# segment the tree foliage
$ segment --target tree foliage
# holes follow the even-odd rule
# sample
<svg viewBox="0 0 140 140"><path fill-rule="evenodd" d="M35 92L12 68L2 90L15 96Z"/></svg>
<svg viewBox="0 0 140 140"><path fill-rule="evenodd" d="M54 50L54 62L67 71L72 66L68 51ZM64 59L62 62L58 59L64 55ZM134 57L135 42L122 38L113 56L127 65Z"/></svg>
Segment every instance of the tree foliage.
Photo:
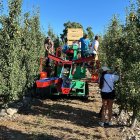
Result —
<svg viewBox="0 0 140 140"><path fill-rule="evenodd" d="M94 34L92 30L92 27L87 27L86 29L88 36L91 42L92 41L93 41Z"/></svg>
<svg viewBox="0 0 140 140"><path fill-rule="evenodd" d="M54 43L54 47L55 49L61 45L62 43L58 36L57 37L50 25L48 27L48 32L47 33L48 35Z"/></svg>
<svg viewBox="0 0 140 140"><path fill-rule="evenodd" d="M0 96L3 97L5 102L14 100L21 96L23 96L27 90L33 86L34 81L38 74L39 65L38 62L40 56L43 51L42 50L43 39L42 34L40 31L39 18L37 14L30 17L30 13L26 13L23 18L21 9L22 5L22 0L10 0L9 2L8 0L9 11L8 15L5 15L1 14L0 17L0 22L1 26L0 31L0 83L1 81L0 88Z"/></svg>
<svg viewBox="0 0 140 140"><path fill-rule="evenodd" d="M53 30L49 24L48 29L47 35L48 33L48 35L52 40L53 42L56 38L56 36Z"/></svg>
<svg viewBox="0 0 140 140"><path fill-rule="evenodd" d="M140 22L139 13L140 15L139 8L136 12L134 6L135 5L130 5L130 10L126 18L126 23L122 26L119 21L116 17L113 17L111 22L103 38L103 40L104 50L106 54L106 58L108 65L112 67L116 65L120 66L119 67L120 78L120 82L118 83L117 88L118 103L120 104L120 108L132 112L131 119L133 120L140 117L140 89L139 84L140 86L140 79L139 81L140 73Z"/></svg>

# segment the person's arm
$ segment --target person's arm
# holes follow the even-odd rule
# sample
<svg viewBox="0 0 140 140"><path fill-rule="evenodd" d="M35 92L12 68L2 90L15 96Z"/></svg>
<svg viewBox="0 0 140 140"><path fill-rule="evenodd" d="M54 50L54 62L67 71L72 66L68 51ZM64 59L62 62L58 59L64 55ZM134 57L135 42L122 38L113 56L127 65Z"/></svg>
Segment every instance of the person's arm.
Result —
<svg viewBox="0 0 140 140"><path fill-rule="evenodd" d="M48 44L45 44L45 47L46 51L49 51L48 46Z"/></svg>
<svg viewBox="0 0 140 140"><path fill-rule="evenodd" d="M112 74L113 79L115 82L119 80L119 75L115 74Z"/></svg>
<svg viewBox="0 0 140 140"><path fill-rule="evenodd" d="M94 49L97 53L97 46L95 44Z"/></svg>
<svg viewBox="0 0 140 140"><path fill-rule="evenodd" d="M98 42L95 42L94 49L97 53L98 46Z"/></svg>
<svg viewBox="0 0 140 140"><path fill-rule="evenodd" d="M115 66L114 73L115 77L115 81L118 81L120 77L120 75L118 75L118 70L119 66L117 66L119 65Z"/></svg>
<svg viewBox="0 0 140 140"><path fill-rule="evenodd" d="M54 53L54 44L51 40L51 45L52 53Z"/></svg>
<svg viewBox="0 0 140 140"><path fill-rule="evenodd" d="M81 47L81 41L80 40L78 41L79 47L80 49Z"/></svg>
<svg viewBox="0 0 140 140"><path fill-rule="evenodd" d="M115 66L113 71L111 73L115 75L118 75L117 72L118 74L118 70L119 66Z"/></svg>
<svg viewBox="0 0 140 140"><path fill-rule="evenodd" d="M92 47L92 43L91 41L89 46L90 46L91 49Z"/></svg>
<svg viewBox="0 0 140 140"><path fill-rule="evenodd" d="M49 53L52 54L53 54L54 50L54 44L51 40L50 43L50 48L48 48Z"/></svg>

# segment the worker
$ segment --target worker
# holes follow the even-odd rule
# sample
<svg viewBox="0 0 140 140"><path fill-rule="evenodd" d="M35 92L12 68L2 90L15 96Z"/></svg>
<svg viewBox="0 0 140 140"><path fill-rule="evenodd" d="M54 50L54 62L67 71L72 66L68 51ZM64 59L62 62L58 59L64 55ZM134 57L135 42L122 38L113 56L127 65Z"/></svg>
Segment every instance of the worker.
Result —
<svg viewBox="0 0 140 140"><path fill-rule="evenodd" d="M44 42L45 52L46 63L46 67L48 67L50 64L50 59L48 58L48 54L54 54L54 44L50 37L47 37Z"/></svg>
<svg viewBox="0 0 140 140"><path fill-rule="evenodd" d="M89 51L90 41L88 38L88 35L86 34L81 38L80 38L79 42L81 49L81 57L84 58L88 56L89 55Z"/></svg>
<svg viewBox="0 0 140 140"><path fill-rule="evenodd" d="M54 54L54 44L50 37L47 37L44 42L44 46L46 51L45 56L49 54L47 53Z"/></svg>
<svg viewBox="0 0 140 140"><path fill-rule="evenodd" d="M97 61L98 59L98 53L99 41L98 40L99 38L96 34L94 41L92 43L91 52L93 56L94 56Z"/></svg>
<svg viewBox="0 0 140 140"><path fill-rule="evenodd" d="M102 102L101 115L102 113L101 118L101 122L100 120L99 125L103 127L105 123L109 125L112 125L111 119L112 115L112 110L113 102L115 98L114 85L115 82L118 81L119 77L116 73L111 73L109 68L105 66L103 67L102 68L103 72L101 78L100 77L100 82L99 86L100 84L101 94ZM116 68L117 70L117 67Z"/></svg>

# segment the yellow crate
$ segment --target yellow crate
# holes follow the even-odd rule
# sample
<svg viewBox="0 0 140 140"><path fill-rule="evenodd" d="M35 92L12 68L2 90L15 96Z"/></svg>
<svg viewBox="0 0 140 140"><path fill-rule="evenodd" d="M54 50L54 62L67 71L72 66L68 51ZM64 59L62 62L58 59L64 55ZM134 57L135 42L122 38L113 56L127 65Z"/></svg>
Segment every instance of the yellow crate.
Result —
<svg viewBox="0 0 140 140"><path fill-rule="evenodd" d="M73 43L73 41L69 40L67 43L68 45L72 45Z"/></svg>
<svg viewBox="0 0 140 140"><path fill-rule="evenodd" d="M82 36L83 38L83 29L81 28L68 28L67 33L67 39L69 40L73 40L74 41L75 40L79 40Z"/></svg>
<svg viewBox="0 0 140 140"><path fill-rule="evenodd" d="M67 31L68 35L70 33L75 34L76 33L83 34L83 29L81 28L68 28Z"/></svg>

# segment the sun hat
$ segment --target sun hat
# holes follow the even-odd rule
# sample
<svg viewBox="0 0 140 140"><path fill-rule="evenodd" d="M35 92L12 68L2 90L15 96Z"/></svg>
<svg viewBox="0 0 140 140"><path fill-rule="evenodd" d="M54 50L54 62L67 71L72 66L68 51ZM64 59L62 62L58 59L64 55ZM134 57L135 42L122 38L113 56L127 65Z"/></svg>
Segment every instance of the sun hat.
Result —
<svg viewBox="0 0 140 140"><path fill-rule="evenodd" d="M47 38L47 39L51 39L49 35Z"/></svg>
<svg viewBox="0 0 140 140"><path fill-rule="evenodd" d="M110 70L107 66L103 66L102 69L103 71L107 71Z"/></svg>

